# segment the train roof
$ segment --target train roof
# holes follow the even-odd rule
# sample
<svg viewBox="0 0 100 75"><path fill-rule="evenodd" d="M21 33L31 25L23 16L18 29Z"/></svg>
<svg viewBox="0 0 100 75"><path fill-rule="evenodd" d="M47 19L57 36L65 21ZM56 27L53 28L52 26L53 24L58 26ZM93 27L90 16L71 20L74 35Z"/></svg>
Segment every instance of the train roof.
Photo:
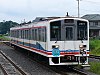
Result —
<svg viewBox="0 0 100 75"><path fill-rule="evenodd" d="M14 28L25 27L32 24L43 22L50 22L59 20L66 19L74 19L79 20L88 21L88 20L77 17L73 17L68 16L64 17L36 17L35 20L31 21L33 22L23 23L18 25L14 27L11 28Z"/></svg>
<svg viewBox="0 0 100 75"><path fill-rule="evenodd" d="M49 22L58 20L67 19L74 19L78 20L89 21L80 17L76 17L66 16L64 17L36 17L36 19L31 22L33 23L38 22L49 21Z"/></svg>

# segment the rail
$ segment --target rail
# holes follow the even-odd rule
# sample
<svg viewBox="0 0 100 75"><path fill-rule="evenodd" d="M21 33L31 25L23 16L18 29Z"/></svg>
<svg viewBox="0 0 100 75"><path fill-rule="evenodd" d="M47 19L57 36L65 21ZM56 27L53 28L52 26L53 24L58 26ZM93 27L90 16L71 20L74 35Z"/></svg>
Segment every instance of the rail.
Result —
<svg viewBox="0 0 100 75"><path fill-rule="evenodd" d="M91 58L100 59L100 56L92 55L90 55L89 58Z"/></svg>
<svg viewBox="0 0 100 75"><path fill-rule="evenodd" d="M4 74L5 75L30 75L23 70L22 69L22 68L17 65L7 56L1 51L0 52L0 67L2 70Z"/></svg>

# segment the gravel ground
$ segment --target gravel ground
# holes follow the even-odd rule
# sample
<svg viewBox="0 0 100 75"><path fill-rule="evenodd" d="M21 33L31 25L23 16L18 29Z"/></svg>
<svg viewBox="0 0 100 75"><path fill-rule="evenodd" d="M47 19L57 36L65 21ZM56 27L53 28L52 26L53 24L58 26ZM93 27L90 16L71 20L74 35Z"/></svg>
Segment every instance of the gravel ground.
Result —
<svg viewBox="0 0 100 75"><path fill-rule="evenodd" d="M0 69L0 75L4 75L1 68Z"/></svg>
<svg viewBox="0 0 100 75"><path fill-rule="evenodd" d="M1 50L10 57L13 61L17 63L17 65L18 65L23 68L23 70L27 72L28 74L33 75L61 75L59 74L44 66L38 63L37 63L33 60L34 61L31 60L26 58L25 55L20 52L16 51L12 48L8 46L4 45L6 44L1 44L0 42L0 50Z"/></svg>
<svg viewBox="0 0 100 75"><path fill-rule="evenodd" d="M97 61L95 62L100 62L100 59L90 58L89 59L90 62Z"/></svg>

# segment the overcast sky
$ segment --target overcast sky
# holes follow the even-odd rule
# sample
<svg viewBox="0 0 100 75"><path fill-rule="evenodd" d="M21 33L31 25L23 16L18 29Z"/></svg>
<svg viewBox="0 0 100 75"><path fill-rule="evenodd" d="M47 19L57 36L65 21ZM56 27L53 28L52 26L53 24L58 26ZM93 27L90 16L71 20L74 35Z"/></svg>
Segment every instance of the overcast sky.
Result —
<svg viewBox="0 0 100 75"><path fill-rule="evenodd" d="M30 21L31 19L31 21L37 17L46 16L65 16L67 11L68 13L69 11L69 15L73 16L77 16L77 0L0 0L0 21L6 20L7 21L11 20L16 22L20 23L25 19L26 22ZM100 14L100 0L80 0L80 16L82 16L86 14Z"/></svg>

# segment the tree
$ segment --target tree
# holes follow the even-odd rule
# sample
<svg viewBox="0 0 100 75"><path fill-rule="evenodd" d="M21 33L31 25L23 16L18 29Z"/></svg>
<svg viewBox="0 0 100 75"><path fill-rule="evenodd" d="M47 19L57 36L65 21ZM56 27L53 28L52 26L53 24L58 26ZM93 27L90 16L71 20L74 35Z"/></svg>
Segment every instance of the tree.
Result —
<svg viewBox="0 0 100 75"><path fill-rule="evenodd" d="M18 23L10 21L6 21L4 22L0 22L0 34L5 34L10 31L10 28L15 26L19 24Z"/></svg>

